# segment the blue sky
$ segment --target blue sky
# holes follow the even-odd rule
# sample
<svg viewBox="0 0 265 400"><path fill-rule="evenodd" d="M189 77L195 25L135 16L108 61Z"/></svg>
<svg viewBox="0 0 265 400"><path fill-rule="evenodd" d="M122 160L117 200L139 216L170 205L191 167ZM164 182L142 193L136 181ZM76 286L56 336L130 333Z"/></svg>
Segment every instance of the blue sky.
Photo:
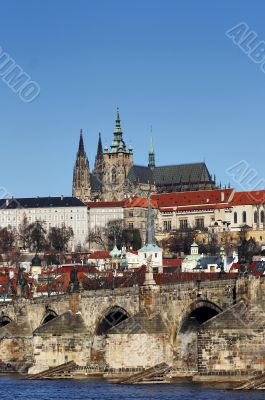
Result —
<svg viewBox="0 0 265 400"><path fill-rule="evenodd" d="M1 4L0 45L41 87L40 96L31 103L24 103L0 78L1 186L15 197L71 194L72 173L79 139L79 129L83 128L86 149L91 168L94 163L98 134L101 130L104 145L111 143L117 104L120 110L125 142L133 146L135 163L146 165L151 124L152 123L157 165L205 161L211 173L224 183L230 182L239 189L250 188L235 183L226 173L227 168L241 160L257 171L257 175L261 180L265 175L264 165L265 101L265 75L256 64L225 35L225 31L243 21L258 34L259 40L265 40L264 1L150 0L73 0L19 1L10 0Z"/></svg>

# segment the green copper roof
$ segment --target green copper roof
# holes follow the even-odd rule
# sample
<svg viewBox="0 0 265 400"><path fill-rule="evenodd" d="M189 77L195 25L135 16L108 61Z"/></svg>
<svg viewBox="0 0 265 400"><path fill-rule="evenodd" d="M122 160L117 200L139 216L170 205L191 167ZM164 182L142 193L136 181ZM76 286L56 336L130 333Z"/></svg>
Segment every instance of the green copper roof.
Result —
<svg viewBox="0 0 265 400"><path fill-rule="evenodd" d="M121 256L122 251L118 249L116 245L115 245L113 249L110 253L110 255L112 258L116 258Z"/></svg>
<svg viewBox="0 0 265 400"><path fill-rule="evenodd" d="M155 244L145 244L140 250L139 248L139 252L162 252L162 249Z"/></svg>
<svg viewBox="0 0 265 400"><path fill-rule="evenodd" d="M150 141L149 155L150 154L154 154L154 150L153 139L151 136Z"/></svg>
<svg viewBox="0 0 265 400"><path fill-rule="evenodd" d="M115 125L114 138L110 147L110 153L118 153L122 152L127 153L132 152L132 149L129 150L129 152L126 148L125 141L124 143L123 137L123 133L121 129L120 120L119 110L117 109L116 123Z"/></svg>

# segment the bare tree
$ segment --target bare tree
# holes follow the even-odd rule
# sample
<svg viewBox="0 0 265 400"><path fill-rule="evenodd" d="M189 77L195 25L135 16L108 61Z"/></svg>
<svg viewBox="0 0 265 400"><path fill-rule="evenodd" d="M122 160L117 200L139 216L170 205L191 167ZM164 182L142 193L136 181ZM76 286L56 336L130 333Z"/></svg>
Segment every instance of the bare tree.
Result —
<svg viewBox="0 0 265 400"><path fill-rule="evenodd" d="M90 230L87 237L87 241L89 245L89 250L93 243L104 249L106 252L107 248L107 242L105 234L105 230L101 229L97 228L99 229L91 230Z"/></svg>
<svg viewBox="0 0 265 400"><path fill-rule="evenodd" d="M25 250L27 246L27 243L26 236L29 224L28 220L25 213L24 212L23 218L20 224L18 232L19 238L23 249Z"/></svg>
<svg viewBox="0 0 265 400"><path fill-rule="evenodd" d="M41 221L36 220L38 221L32 222L34 223L29 224L25 230L25 233L24 237L27 248L28 248L33 251L37 252L45 250L47 247L46 233L47 233L46 229L44 227L44 223Z"/></svg>
<svg viewBox="0 0 265 400"><path fill-rule="evenodd" d="M121 247L123 240L123 221L122 219L119 219L115 220L110 220L107 225L106 230L106 235L109 241L109 246L110 248L114 246L114 244L116 244L120 247Z"/></svg>
<svg viewBox="0 0 265 400"><path fill-rule="evenodd" d="M254 255L258 254L260 251L260 247L253 237L247 240L247 234L248 232L251 228L247 225L242 225L239 234L240 239L238 249L238 253L239 263L242 264L251 264Z"/></svg>
<svg viewBox="0 0 265 400"><path fill-rule="evenodd" d="M51 246L56 250L60 252L62 252L66 251L70 240L74 235L73 233L73 229L70 227L66 227L64 223L61 227L51 227L49 231L48 238L48 240Z"/></svg>
<svg viewBox="0 0 265 400"><path fill-rule="evenodd" d="M16 231L13 229L9 227L5 227L1 229L0 230L0 252L5 254L11 251L15 245L16 239Z"/></svg>

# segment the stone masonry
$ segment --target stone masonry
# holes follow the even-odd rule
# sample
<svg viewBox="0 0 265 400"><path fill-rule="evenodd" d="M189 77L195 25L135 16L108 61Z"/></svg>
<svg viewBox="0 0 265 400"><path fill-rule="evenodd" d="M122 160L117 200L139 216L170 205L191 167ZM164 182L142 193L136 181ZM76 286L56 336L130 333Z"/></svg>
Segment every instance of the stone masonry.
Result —
<svg viewBox="0 0 265 400"><path fill-rule="evenodd" d="M164 361L185 373L189 366L188 360L193 360L192 368L196 370L197 366L194 355L196 350L197 330L194 331L190 345L187 347L185 331L195 316L199 320L204 315L208 318L230 308L235 300L235 279L220 279L212 281L192 282L161 286L157 285L109 290L87 291L65 295L39 298L32 300L20 299L14 302L3 304L0 309L0 332L1 336L0 347L0 361L7 363L9 361L31 363L30 373L35 373L72 360L82 367L94 363L114 368L129 367L149 367ZM248 296L247 288L243 285L240 289L241 296ZM190 353L184 357L185 352ZM1 321L9 321L1 324Z"/></svg>

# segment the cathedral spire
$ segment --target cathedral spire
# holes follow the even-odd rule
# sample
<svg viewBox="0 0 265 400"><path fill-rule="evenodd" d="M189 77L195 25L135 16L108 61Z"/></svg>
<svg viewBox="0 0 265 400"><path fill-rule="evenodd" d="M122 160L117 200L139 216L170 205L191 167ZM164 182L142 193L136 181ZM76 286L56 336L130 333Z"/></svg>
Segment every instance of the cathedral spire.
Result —
<svg viewBox="0 0 265 400"><path fill-rule="evenodd" d="M78 198L82 201L88 201L90 198L91 187L90 184L90 178L89 163L85 151L83 137L82 128L80 131L80 136L78 149L73 175L72 192L72 196Z"/></svg>
<svg viewBox="0 0 265 400"><path fill-rule="evenodd" d="M123 133L121 128L120 119L119 108L117 108L117 112L115 124L114 137L113 141L111 145L111 153L127 152L125 143L123 139Z"/></svg>
<svg viewBox="0 0 265 400"><path fill-rule="evenodd" d="M151 135L150 142L149 154L148 163L148 167L153 168L155 167L155 154L154 150L153 139ZM152 132L152 126L151 128L151 134Z"/></svg>
<svg viewBox="0 0 265 400"><path fill-rule="evenodd" d="M102 159L103 157L103 150L101 137L101 133L99 131L99 137L98 142L97 153L96 158L98 159Z"/></svg>
<svg viewBox="0 0 265 400"><path fill-rule="evenodd" d="M102 180L103 168L103 150L101 137L101 133L99 133L98 145L97 149L97 153L95 159L94 170L94 174L101 180Z"/></svg>
<svg viewBox="0 0 265 400"><path fill-rule="evenodd" d="M79 143L78 154L85 154L84 146L83 137L82 129L80 129L80 136Z"/></svg>
<svg viewBox="0 0 265 400"><path fill-rule="evenodd" d="M115 133L119 133L118 134L122 133L121 128L120 122L119 107L117 107L116 123L115 126Z"/></svg>

